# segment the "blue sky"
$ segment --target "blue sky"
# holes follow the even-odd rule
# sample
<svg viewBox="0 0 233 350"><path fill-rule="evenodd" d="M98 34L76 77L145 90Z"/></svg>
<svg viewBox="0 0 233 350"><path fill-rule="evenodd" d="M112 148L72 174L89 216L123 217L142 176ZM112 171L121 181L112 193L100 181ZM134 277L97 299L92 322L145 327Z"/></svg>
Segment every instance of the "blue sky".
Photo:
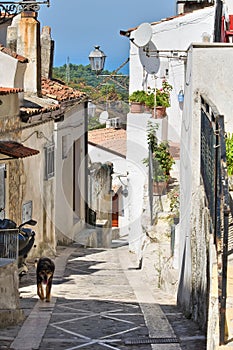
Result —
<svg viewBox="0 0 233 350"><path fill-rule="evenodd" d="M65 64L68 56L70 63L87 65L89 62L88 57L95 45L99 45L107 56L106 60L105 69L113 70L119 67L129 56L129 39L120 35L120 30L126 30L146 22L150 23L176 14L176 0L119 0L115 1L109 0L50 0L50 8L42 4L39 13L39 20L42 26L47 25L51 27L52 31L52 37L55 42L55 53L54 66L60 66ZM127 70L127 66L121 71L124 72Z"/></svg>

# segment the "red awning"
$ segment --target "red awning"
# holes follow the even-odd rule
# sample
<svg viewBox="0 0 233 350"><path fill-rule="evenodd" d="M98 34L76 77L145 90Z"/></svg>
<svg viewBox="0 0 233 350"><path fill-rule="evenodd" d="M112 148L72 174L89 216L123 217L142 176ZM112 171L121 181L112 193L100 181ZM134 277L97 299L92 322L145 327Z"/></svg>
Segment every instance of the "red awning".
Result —
<svg viewBox="0 0 233 350"><path fill-rule="evenodd" d="M26 147L23 145L17 142L13 141L0 141L0 154L3 154L9 157L4 159L14 159L23 158L38 154L39 152L40 151L30 148Z"/></svg>

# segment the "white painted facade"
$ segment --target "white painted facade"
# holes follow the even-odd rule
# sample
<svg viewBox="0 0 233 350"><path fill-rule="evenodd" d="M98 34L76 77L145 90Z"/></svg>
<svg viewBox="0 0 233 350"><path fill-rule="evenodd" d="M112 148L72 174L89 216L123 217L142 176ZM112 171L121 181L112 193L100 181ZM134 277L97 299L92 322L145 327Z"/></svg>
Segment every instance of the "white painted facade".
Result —
<svg viewBox="0 0 233 350"><path fill-rule="evenodd" d="M192 308L193 286L193 274L197 274L202 282L200 289L205 290L207 287L207 278L209 277L210 283L210 298L211 298L209 314L208 349L215 349L213 344L217 345L218 341L218 334L213 326L217 321L218 313L215 312L217 307L218 301L216 293L212 294L214 289L213 284L213 275L214 263L216 268L216 257L214 257L213 238L210 234L207 227L209 221L207 212L204 208L204 192L200 173L201 169L200 158L200 125L201 121L200 98L201 95L207 96L210 101L216 106L219 113L224 116L226 132L233 133L232 111L233 107L232 96L233 92L232 81L232 74L233 44L192 44L188 51L188 56L186 77L187 77L185 92L186 99L184 105L181 141L181 156L180 179L181 196L180 209L180 234L177 236L179 253L178 264L181 281L178 298L187 311ZM195 244L197 247L198 255L195 260L199 262L196 267L196 272L193 268L193 252ZM206 264L209 258L210 264L210 277L206 274ZM210 251L209 256L205 255L204 251ZM206 77L212 77L211 84ZM193 238L196 234L197 240Z"/></svg>
<svg viewBox="0 0 233 350"><path fill-rule="evenodd" d="M177 51L178 56L186 56L186 52L189 46L193 42L202 42L204 33L208 34L212 41L214 25L214 7L207 7L207 8L199 10L176 17L172 19L165 20L151 24L152 30L152 36L149 45L149 57L143 52L143 48L139 48L130 41L130 93L136 90L147 90L148 87L160 87L164 76L173 87L171 94L171 107L167 108L168 122L168 140L176 142L180 141L182 114L182 106L178 101L178 95L181 89L184 90L185 75L185 60L176 58L176 54L172 54L172 51ZM131 32L130 39L135 37L136 30ZM156 58L156 54L155 50L160 50L159 58ZM162 50L168 50L165 52Z"/></svg>
<svg viewBox="0 0 233 350"><path fill-rule="evenodd" d="M49 179L45 179L45 146L53 142L53 135L54 123L52 119L51 121L40 125L31 125L31 127L23 129L21 137L21 140L24 141L24 146L37 149L40 153L34 156L25 158L23 160L23 167L22 184L23 188L22 203L22 208L25 203L32 202L32 218L37 221L37 225L35 227L36 237L36 248L32 249L31 254L37 256L55 253L56 249L55 224L55 176Z"/></svg>
<svg viewBox="0 0 233 350"><path fill-rule="evenodd" d="M121 192L126 186L128 190L130 196L130 191L128 178L127 173L127 165L126 158L111 152L111 150L104 149L97 146L96 147L91 144L88 144L88 155L92 163L98 162L103 163L109 162L113 163L113 169L114 173L112 175L112 186L120 189L120 192L118 192L119 208L118 224L119 230L119 236L123 236L128 233L127 224L128 226L128 201L129 203L128 196L124 197Z"/></svg>
<svg viewBox="0 0 233 350"><path fill-rule="evenodd" d="M74 235L80 231L85 226L85 183L86 179L85 164L85 112L83 102L71 108L65 115L63 122L55 123L54 138L56 153L56 160L55 179L56 183L55 198L55 217L56 237L57 241L64 241L67 239L73 239Z"/></svg>
<svg viewBox="0 0 233 350"><path fill-rule="evenodd" d="M154 50L168 50L162 54L169 57L160 57L156 60L155 52L151 52L151 57L146 57L145 53L142 48L139 48L131 42L130 45L130 93L136 90L147 90L148 87L160 87L163 78L166 77L167 81L174 87L171 93L171 107L167 108L167 117L163 120L153 119L151 114L128 114L127 123L127 139L130 144L127 148L127 164L129 173L128 178L131 183L132 194L129 198L129 219L128 223L129 241L129 246L132 251L136 252L140 259L142 245L145 237L142 226L143 202L143 196L147 193L148 179L148 168L142 165L142 159L148 157L147 130L148 120L159 124L159 128L157 132L157 136L160 141L166 139L173 142L180 142L182 120L183 104L178 103L178 96L180 89L185 90L185 83L188 83L189 78L185 72L185 64L186 60L174 58L171 58L171 52L178 50L178 55L187 56L187 51L191 42L202 42L203 33L207 33L212 38L214 26L214 7L209 7L204 9L152 24L152 35L149 47ZM135 37L135 30L130 35L131 39ZM179 170L175 165L175 171L178 171L177 177L179 178ZM185 91L185 100L188 98ZM139 147L141 151L136 150Z"/></svg>
<svg viewBox="0 0 233 350"><path fill-rule="evenodd" d="M143 232L142 222L143 206L144 197L148 181L148 169L143 162L144 159L148 157L147 131L148 121L155 123L156 120L151 117L151 114L139 114L129 113L127 117L127 166L129 186L130 190L128 207L129 206L128 230L129 240L129 250L135 253L140 260L141 254L141 250L145 237L145 232Z"/></svg>
<svg viewBox="0 0 233 350"><path fill-rule="evenodd" d="M26 64L24 63L20 63L17 59L6 54L0 51L0 68L1 72L0 81L0 86L3 86L15 88L23 88L23 84L24 72L26 68ZM8 67L6 70L6 66Z"/></svg>

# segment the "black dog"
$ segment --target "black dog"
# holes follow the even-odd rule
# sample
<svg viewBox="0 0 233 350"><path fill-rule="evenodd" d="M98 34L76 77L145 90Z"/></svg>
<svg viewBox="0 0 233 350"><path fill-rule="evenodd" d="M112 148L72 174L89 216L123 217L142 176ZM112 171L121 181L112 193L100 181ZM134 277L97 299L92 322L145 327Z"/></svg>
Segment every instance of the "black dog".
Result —
<svg viewBox="0 0 233 350"><path fill-rule="evenodd" d="M53 261L50 259L46 257L42 258L40 258L37 264L37 268L36 272L37 276L37 293L40 299L42 300L46 299L46 302L50 302L52 282L55 269L55 265ZM44 287L46 291L46 293L44 293L44 292Z"/></svg>

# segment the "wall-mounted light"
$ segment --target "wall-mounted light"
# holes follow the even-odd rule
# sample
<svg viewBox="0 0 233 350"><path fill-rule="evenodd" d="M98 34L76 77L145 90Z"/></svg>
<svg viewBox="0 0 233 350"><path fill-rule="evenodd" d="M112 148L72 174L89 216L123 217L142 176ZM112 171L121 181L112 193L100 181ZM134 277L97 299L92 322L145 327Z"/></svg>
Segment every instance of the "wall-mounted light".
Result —
<svg viewBox="0 0 233 350"><path fill-rule="evenodd" d="M184 91L181 89L179 92L178 97L178 101L179 103L183 103L184 101Z"/></svg>
<svg viewBox="0 0 233 350"><path fill-rule="evenodd" d="M129 61L129 58L115 70L110 74L106 75L101 74L101 73L104 69L105 60L107 56L106 56L104 52L100 50L100 46L95 46L95 50L91 51L89 55L89 59L91 67L91 70L95 72L98 78L99 77L105 77L103 81L101 81L101 85L102 85L106 84L108 80L111 80L122 88L128 91L128 84L123 81L126 79L122 80L122 78L128 77L128 75L118 74L117 73L120 69L124 67ZM120 79L118 82L118 78Z"/></svg>
<svg viewBox="0 0 233 350"><path fill-rule="evenodd" d="M128 189L126 184L125 187L122 191L123 192L121 192L124 197L127 197L128 195Z"/></svg>
<svg viewBox="0 0 233 350"><path fill-rule="evenodd" d="M91 52L89 55L89 59L91 67L92 70L96 72L97 75L101 73L101 72L104 68L105 61L106 57L105 53L101 50L100 51L100 46L95 46L95 50L91 51Z"/></svg>

